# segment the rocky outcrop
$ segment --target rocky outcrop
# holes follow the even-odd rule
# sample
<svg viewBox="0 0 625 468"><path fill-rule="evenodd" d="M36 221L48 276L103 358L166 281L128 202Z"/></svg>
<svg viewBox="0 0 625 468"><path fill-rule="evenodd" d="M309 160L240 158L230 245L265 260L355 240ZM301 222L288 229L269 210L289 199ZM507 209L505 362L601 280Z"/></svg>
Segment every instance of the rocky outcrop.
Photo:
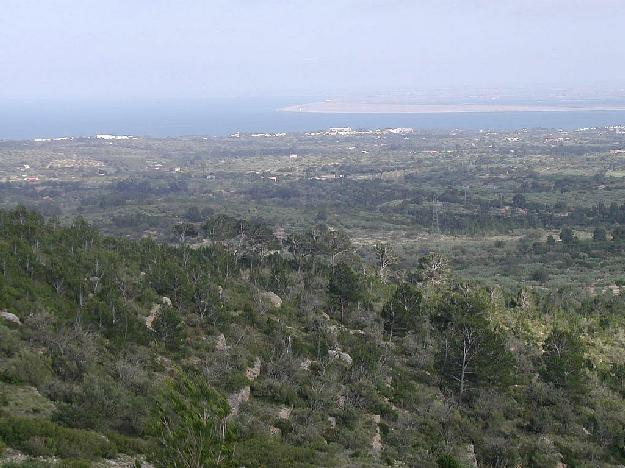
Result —
<svg viewBox="0 0 625 468"><path fill-rule="evenodd" d="M339 349L330 349L332 350L328 350L328 356L332 359L339 360L345 363L349 366L351 366L353 362L352 358L348 353L344 352Z"/></svg>
<svg viewBox="0 0 625 468"><path fill-rule="evenodd" d="M347 400L345 396L343 395L339 395L336 403L338 408L340 409L344 409Z"/></svg>
<svg viewBox="0 0 625 468"><path fill-rule="evenodd" d="M239 391L232 394L228 397L228 403L231 409L231 416L237 415L239 411L240 405L250 400L251 392L251 386L247 386ZM260 358L257 357L252 367L246 369L245 373L247 378L251 381L254 381L260 375L262 362Z"/></svg>
<svg viewBox="0 0 625 468"><path fill-rule="evenodd" d="M247 377L250 381L254 381L260 375L261 369L261 359L257 357L254 363L253 367L247 368L245 372L245 373Z"/></svg>
<svg viewBox="0 0 625 468"><path fill-rule="evenodd" d="M375 454L379 454L382 450L383 445L382 444L382 438L379 424L381 420L380 415L374 415L373 419L376 426L376 431L372 438L372 450Z"/></svg>
<svg viewBox="0 0 625 468"><path fill-rule="evenodd" d="M119 468L135 468L139 466L142 468L154 468L154 465L147 462L141 458L137 459L137 457L133 456L123 455L119 455L117 458L104 461L104 465L103 466Z"/></svg>
<svg viewBox="0 0 625 468"><path fill-rule="evenodd" d="M153 322L158 318L160 310L162 305L165 305L171 307L172 305L170 298L166 297L162 297L161 302L163 304L154 304L145 320L146 327L151 330L153 330Z"/></svg>
<svg viewBox="0 0 625 468"><path fill-rule="evenodd" d="M478 463L477 458L475 452L475 448L473 444L468 444L466 448L466 456L469 466L476 468L478 467Z"/></svg>
<svg viewBox="0 0 625 468"><path fill-rule="evenodd" d="M17 325L21 325L21 322L18 316L6 310L0 310L0 318L7 322Z"/></svg>
<svg viewBox="0 0 625 468"><path fill-rule="evenodd" d="M231 409L231 415L236 415L239 411L240 405L248 401L249 401L251 393L251 389L248 385L238 392L231 394L228 398L228 403Z"/></svg>
<svg viewBox="0 0 625 468"><path fill-rule="evenodd" d="M215 346L215 350L219 352L225 352L228 348L224 334L222 333L217 337Z"/></svg>
<svg viewBox="0 0 625 468"><path fill-rule="evenodd" d="M13 466L60 466L61 459L53 456L45 457L47 456L39 456L35 457L27 455L20 451L12 448L6 448L0 455L0 466L4 466L10 464Z"/></svg>
<svg viewBox="0 0 625 468"><path fill-rule="evenodd" d="M262 292L261 295L262 298L270 302L274 308L280 308L282 305L282 299L278 295L273 292Z"/></svg>
<svg viewBox="0 0 625 468"><path fill-rule="evenodd" d="M153 330L153 322L155 321L159 314L161 306L160 304L154 304L145 320L146 327L151 330Z"/></svg>
<svg viewBox="0 0 625 468"><path fill-rule="evenodd" d="M282 407L278 412L278 418L284 420L288 420L290 417L290 413L291 415L292 408L286 407Z"/></svg>

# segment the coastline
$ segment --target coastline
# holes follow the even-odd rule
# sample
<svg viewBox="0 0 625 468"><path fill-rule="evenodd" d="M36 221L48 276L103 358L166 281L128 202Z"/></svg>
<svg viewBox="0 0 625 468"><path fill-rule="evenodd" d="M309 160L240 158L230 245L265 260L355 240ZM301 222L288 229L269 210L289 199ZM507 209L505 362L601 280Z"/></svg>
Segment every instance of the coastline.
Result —
<svg viewBox="0 0 625 468"><path fill-rule="evenodd" d="M531 112L572 112L605 111L625 111L625 105L546 105L494 104L406 104L386 103L332 102L318 102L286 106L276 110L282 112L336 114L436 114L459 113Z"/></svg>

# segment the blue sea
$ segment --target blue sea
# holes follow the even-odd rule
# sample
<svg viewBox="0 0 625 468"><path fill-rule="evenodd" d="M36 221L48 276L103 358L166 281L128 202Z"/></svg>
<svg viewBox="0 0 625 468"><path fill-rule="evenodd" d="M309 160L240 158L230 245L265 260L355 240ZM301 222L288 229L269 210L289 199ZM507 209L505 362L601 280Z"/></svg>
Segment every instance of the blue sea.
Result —
<svg viewBox="0 0 625 468"><path fill-rule="evenodd" d="M315 100L306 98L272 99L241 98L237 99L138 101L20 101L0 102L0 139L22 139L90 136L101 133L159 137L187 136L191 135L212 136L228 135L235 132L304 132L336 127L368 128L409 127L420 129L490 129L497 130L527 128L553 128L570 129L616 125L625 125L625 111L533 112L430 114L327 114L282 112L277 109L285 106Z"/></svg>

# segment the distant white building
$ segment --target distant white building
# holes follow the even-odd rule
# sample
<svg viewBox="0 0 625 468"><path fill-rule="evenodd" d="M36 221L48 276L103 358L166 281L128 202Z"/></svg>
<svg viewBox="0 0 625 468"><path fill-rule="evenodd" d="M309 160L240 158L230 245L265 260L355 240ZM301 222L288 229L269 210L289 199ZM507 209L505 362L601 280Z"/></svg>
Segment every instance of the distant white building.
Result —
<svg viewBox="0 0 625 468"><path fill-rule="evenodd" d="M327 133L329 134L340 135L348 135L353 133L353 129L350 127L332 127L334 128L329 128Z"/></svg>
<svg viewBox="0 0 625 468"><path fill-rule="evenodd" d="M120 135L102 134L98 134L97 136L96 134L96 139L109 140L128 140L133 138L132 136L124 135Z"/></svg>
<svg viewBox="0 0 625 468"><path fill-rule="evenodd" d="M405 134L410 134L414 133L414 129L412 128L391 128L384 131L387 133L404 135Z"/></svg>
<svg viewBox="0 0 625 468"><path fill-rule="evenodd" d="M58 141L73 140L73 137L61 137L57 138L36 138L32 141L37 142L43 142Z"/></svg>

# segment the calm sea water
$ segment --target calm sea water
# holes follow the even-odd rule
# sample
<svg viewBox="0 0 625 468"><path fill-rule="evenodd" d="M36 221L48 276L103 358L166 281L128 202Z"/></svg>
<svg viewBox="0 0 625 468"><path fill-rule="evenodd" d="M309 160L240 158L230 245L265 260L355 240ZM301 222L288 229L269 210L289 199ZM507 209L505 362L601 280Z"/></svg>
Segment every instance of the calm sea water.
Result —
<svg viewBox="0 0 625 468"><path fill-rule="evenodd" d="M337 127L367 128L408 127L424 129L456 128L475 129L559 128L566 129L615 125L625 125L625 111L537 112L430 114L323 114L279 112L277 108L300 102L307 102L304 98L287 100L271 99L232 99L195 101L89 102L48 101L44 102L0 102L0 139L25 139L70 136L87 136L104 133L159 137L192 135L215 136L227 135L236 132L301 132Z"/></svg>

